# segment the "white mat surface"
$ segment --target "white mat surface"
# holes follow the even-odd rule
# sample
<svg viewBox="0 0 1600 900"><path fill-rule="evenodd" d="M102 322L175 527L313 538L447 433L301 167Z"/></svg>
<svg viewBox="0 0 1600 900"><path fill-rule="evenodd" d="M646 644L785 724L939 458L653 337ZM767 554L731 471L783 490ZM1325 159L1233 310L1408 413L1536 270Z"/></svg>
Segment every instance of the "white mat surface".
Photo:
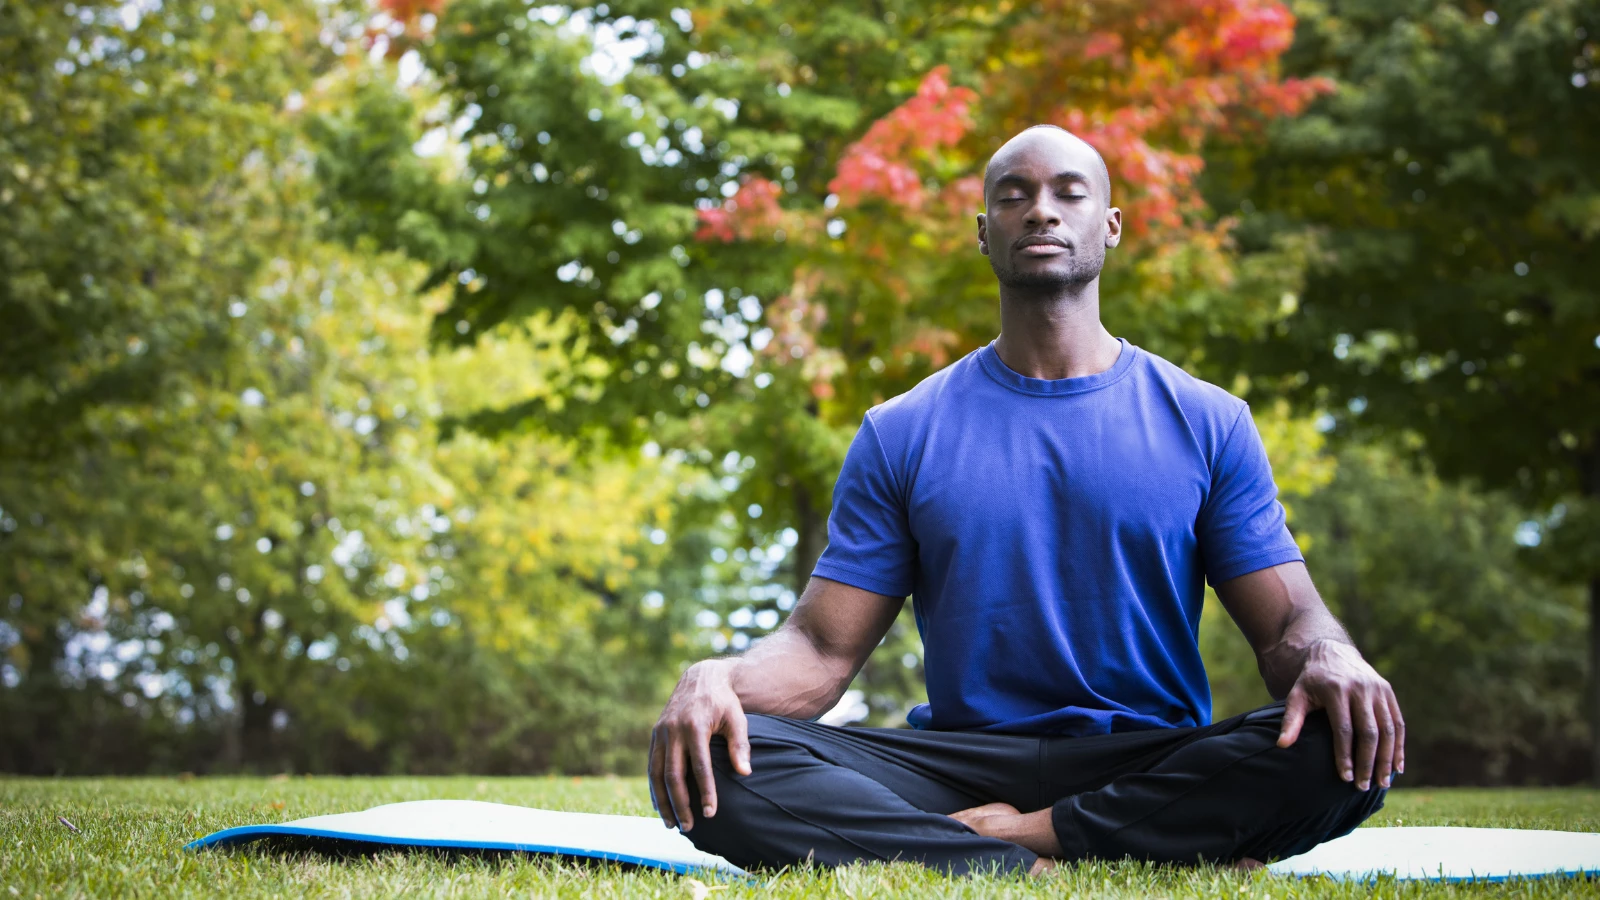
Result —
<svg viewBox="0 0 1600 900"><path fill-rule="evenodd" d="M1269 865L1269 872L1292 875L1325 875L1338 879L1364 879L1387 874L1399 879L1438 880L1503 880L1508 878L1583 873L1600 876L1600 834L1529 830L1455 827L1396 827L1392 828L1360 828L1343 837L1317 846L1307 853Z"/></svg>
<svg viewBox="0 0 1600 900"><path fill-rule="evenodd" d="M274 835L320 837L397 845L553 853L602 859L670 870L682 874L709 869L742 875L743 871L719 857L698 851L688 839L656 818L562 812L467 800L430 800L389 804L358 812L312 817L278 824L241 826L217 832L187 845L189 849L244 842Z"/></svg>
<svg viewBox="0 0 1600 900"><path fill-rule="evenodd" d="M588 857L658 868L684 874L707 869L737 875L743 871L720 857L698 851L688 839L655 818L560 812L468 800L432 800L390 804L358 812L313 817L279 824L243 826L220 831L189 844L189 849L244 842L275 835L297 835L396 845L518 851ZM1273 874L1358 879L1387 875L1400 879L1486 880L1584 873L1600 876L1600 834L1502 829L1443 827L1404 827L1400 828L1365 828L1268 867Z"/></svg>

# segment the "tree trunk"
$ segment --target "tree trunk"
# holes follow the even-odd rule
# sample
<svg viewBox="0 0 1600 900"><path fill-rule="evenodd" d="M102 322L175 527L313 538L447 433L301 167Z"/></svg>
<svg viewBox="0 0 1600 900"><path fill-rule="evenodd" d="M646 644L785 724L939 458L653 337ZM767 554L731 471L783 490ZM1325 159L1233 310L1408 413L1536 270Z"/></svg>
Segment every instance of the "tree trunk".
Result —
<svg viewBox="0 0 1600 900"><path fill-rule="evenodd" d="M1591 724L1591 782L1600 787L1600 570L1592 568L1588 571L1590 648L1588 681ZM1589 448L1580 463L1580 474L1582 489L1591 508L1582 520L1586 527L1595 528L1597 519L1593 512L1600 509L1600 440L1591 437ZM1580 535L1580 546L1590 546L1594 541L1595 535ZM1591 568L1597 564L1597 560L1589 560Z"/></svg>
<svg viewBox="0 0 1600 900"><path fill-rule="evenodd" d="M810 492L804 485L797 483L795 489L797 543L794 550L793 589L797 597L803 592L820 557L827 544L827 511L817 509Z"/></svg>
<svg viewBox="0 0 1600 900"><path fill-rule="evenodd" d="M255 698L260 689L252 681L240 680L239 685L239 716L237 734L237 766L242 770L264 772L271 765L270 755L274 706L269 698L263 695L259 704Z"/></svg>
<svg viewBox="0 0 1600 900"><path fill-rule="evenodd" d="M1590 632L1591 646L1589 666L1592 742L1591 754L1592 762L1592 781L1600 787L1600 575L1595 575L1589 580Z"/></svg>
<svg viewBox="0 0 1600 900"><path fill-rule="evenodd" d="M1370 612L1361 591L1360 578L1361 565L1359 551L1342 515L1335 513L1331 529L1331 539L1340 552L1335 563L1341 566L1338 578L1338 604L1343 624L1357 647L1364 654L1371 652L1370 641L1371 629Z"/></svg>

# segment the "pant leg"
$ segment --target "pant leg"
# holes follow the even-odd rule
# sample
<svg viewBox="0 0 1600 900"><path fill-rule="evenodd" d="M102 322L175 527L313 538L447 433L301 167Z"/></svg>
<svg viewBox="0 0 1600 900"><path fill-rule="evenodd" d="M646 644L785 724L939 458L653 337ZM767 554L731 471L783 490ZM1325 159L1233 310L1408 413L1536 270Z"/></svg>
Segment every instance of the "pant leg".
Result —
<svg viewBox="0 0 1600 900"><path fill-rule="evenodd" d="M1054 740L1046 748L1047 767L1060 775L1061 798L1051 807L1055 831L1068 859L1130 857L1162 862L1224 862L1246 857L1265 859L1293 855L1352 830L1381 806L1385 792L1378 787L1364 793L1338 777L1333 759L1331 726L1321 711L1309 716L1295 745L1287 749L1275 746L1284 711L1281 702L1204 728L1175 730L1129 741L1126 735Z"/></svg>
<svg viewBox="0 0 1600 900"><path fill-rule="evenodd" d="M996 799L992 793L1036 792L1039 739L1009 736L916 732L900 729L839 728L768 716L749 716L752 774L743 777L733 772L724 739L713 739L712 756L719 808L714 818L695 817L693 828L684 834L699 848L744 867L778 868L807 861L830 866L862 861L912 861L957 875L978 871L1027 871L1038 857L1018 845L978 835L947 814ZM695 788L695 809L701 803Z"/></svg>

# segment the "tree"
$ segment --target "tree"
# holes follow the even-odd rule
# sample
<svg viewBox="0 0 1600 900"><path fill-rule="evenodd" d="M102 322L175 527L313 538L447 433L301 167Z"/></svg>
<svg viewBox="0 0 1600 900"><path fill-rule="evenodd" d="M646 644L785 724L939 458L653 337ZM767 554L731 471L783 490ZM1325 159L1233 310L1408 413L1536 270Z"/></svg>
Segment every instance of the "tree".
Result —
<svg viewBox="0 0 1600 900"><path fill-rule="evenodd" d="M153 8L88 5L57 8L9 6L0 11L0 49L9 61L0 77L0 200L8 213L0 218L0 385L0 456L5 462L0 531L8 563L6 619L21 666L8 668L8 679L44 686L73 647L69 622L88 599L90 618L106 615L119 566L143 569L141 561L104 552L151 526L203 526L154 517L165 459L152 460L158 476L144 483L150 494L100 492L140 469L139 454L178 433L191 440L202 412L234 413L238 397L194 397L197 382L224 365L241 339L229 306L240 308L283 223L274 214L285 204L266 187L276 175L294 166L280 109L297 79L310 77L333 59L314 39L321 20L310 6L274 3L249 16L188 2ZM157 421L134 423L156 398L183 400Z"/></svg>
<svg viewBox="0 0 1600 900"><path fill-rule="evenodd" d="M681 612L641 602L668 559L660 540L677 480L664 464L640 464L533 432L496 445L468 435L447 441L442 406L469 415L488 391L501 402L551 394L575 368L560 347L571 323L530 319L485 335L473 350L430 354L428 334L440 296L413 293L424 272L412 261L323 242L304 119L357 89L365 64L338 71L319 39L341 33L337 9L286 3L240 13L171 1L142 19L130 8L0 9L0 47L8 51L0 114L7 116L0 180L18 215L0 222L6 355L0 405L0 768L38 772L212 768L604 770L642 759L649 714L683 653ZM298 69L305 51L327 65Z"/></svg>
<svg viewBox="0 0 1600 900"><path fill-rule="evenodd" d="M1307 280L1292 315L1223 352L1266 387L1280 390L1307 407L1325 408L1341 434L1415 434L1441 475L1516 491L1523 501L1551 511L1522 532L1541 568L1560 579L1589 584L1592 645L1589 664L1596 774L1600 777L1600 565L1600 304L1587 262L1600 235L1600 191L1592 161L1600 152L1600 94L1595 85L1600 6L1587 2L1513 2L1494 6L1420 1L1400 3L1343 2L1305 6L1299 42L1285 60L1291 73L1337 77L1341 87L1298 119L1277 124L1269 141L1217 149L1209 192L1216 209L1240 210L1239 244L1248 252L1293 239L1309 241Z"/></svg>

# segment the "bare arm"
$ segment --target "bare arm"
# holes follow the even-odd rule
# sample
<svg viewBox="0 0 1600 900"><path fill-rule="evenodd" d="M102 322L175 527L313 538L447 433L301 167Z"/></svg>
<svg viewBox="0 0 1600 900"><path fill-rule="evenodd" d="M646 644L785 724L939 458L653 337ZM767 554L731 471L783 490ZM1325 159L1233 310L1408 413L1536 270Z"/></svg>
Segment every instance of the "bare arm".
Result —
<svg viewBox="0 0 1600 900"><path fill-rule="evenodd" d="M786 623L741 656L707 663L728 665L731 684L745 711L797 718L813 719L832 708L891 626L904 603L904 598L892 598L823 578L812 578Z"/></svg>
<svg viewBox="0 0 1600 900"><path fill-rule="evenodd" d="M1297 740L1306 715L1313 709L1325 709L1334 730L1335 762L1341 777L1366 791L1375 775L1380 786L1389 787L1392 772L1403 772L1405 725L1391 686L1364 660L1341 625L1321 600L1303 563L1293 562L1260 570L1217 585L1217 594L1254 649L1263 678L1272 697L1288 700L1278 745L1288 747Z"/></svg>
<svg viewBox="0 0 1600 900"><path fill-rule="evenodd" d="M649 773L653 801L666 826L688 830L694 826L687 777L690 771L702 793L700 813L713 817L717 804L709 744L712 735L725 736L734 770L746 775L751 771L745 715L752 712L810 719L832 708L889 628L905 602L903 598L891 598L823 578L812 578L793 612L783 626L740 656L701 661L683 675L652 733Z"/></svg>

